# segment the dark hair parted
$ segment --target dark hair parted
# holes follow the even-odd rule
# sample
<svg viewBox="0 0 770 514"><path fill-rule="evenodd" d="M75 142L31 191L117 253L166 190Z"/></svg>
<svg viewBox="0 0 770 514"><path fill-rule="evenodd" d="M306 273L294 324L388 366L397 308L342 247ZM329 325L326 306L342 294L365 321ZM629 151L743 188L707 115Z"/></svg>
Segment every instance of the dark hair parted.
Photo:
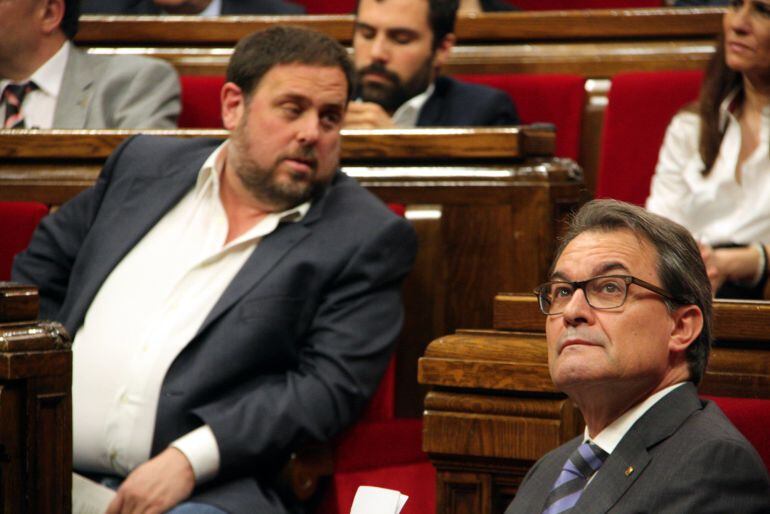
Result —
<svg viewBox="0 0 770 514"><path fill-rule="evenodd" d="M329 37L318 32L298 27L276 26L247 35L239 41L229 62L226 74L227 81L235 83L249 100L264 75L274 66L286 64L300 64L327 67L338 67L344 74L348 84L347 99L351 99L355 77L354 67L344 47Z"/></svg>
<svg viewBox="0 0 770 514"><path fill-rule="evenodd" d="M78 30L78 23L80 12L80 0L64 0L64 7L65 10L60 24L60 28L63 32L68 40L73 40Z"/></svg>
<svg viewBox="0 0 770 514"><path fill-rule="evenodd" d="M725 60L724 35L719 36L716 46L716 50L707 67L700 93L697 110L700 117L699 152L705 167L702 171L704 176L709 174L717 158L724 134L723 129L720 125L720 106L725 99L732 91L737 90L737 94L735 98L736 105L742 105L744 98L744 88L742 74L731 69L727 65Z"/></svg>
<svg viewBox="0 0 770 514"><path fill-rule="evenodd" d="M435 50L448 34L454 33L456 20L456 16L459 5L459 0L411 0L414 1L427 1L429 10L428 15L428 23L431 29L433 37L432 42L432 48ZM360 0L357 0L356 7L357 14L360 4ZM375 0L376 2L380 3L388 0Z"/></svg>
<svg viewBox="0 0 770 514"><path fill-rule="evenodd" d="M610 232L620 230L629 230L644 241L652 244L658 254L657 273L663 287L677 302L663 299L670 313L682 305L696 305L703 313L703 326L700 334L688 347L686 355L691 380L698 385L705 371L711 346L712 322L712 294L710 282L697 244L687 229L672 221L647 211L640 207L614 200L595 200L586 204L571 218L567 232L557 251L553 263L557 262L565 247L580 234L591 231Z"/></svg>

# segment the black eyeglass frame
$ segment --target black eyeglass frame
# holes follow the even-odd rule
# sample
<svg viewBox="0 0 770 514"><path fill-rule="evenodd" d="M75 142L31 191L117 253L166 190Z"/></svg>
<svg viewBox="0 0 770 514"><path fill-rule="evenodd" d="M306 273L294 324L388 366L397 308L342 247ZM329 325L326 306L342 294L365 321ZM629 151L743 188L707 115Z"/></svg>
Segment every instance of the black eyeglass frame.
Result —
<svg viewBox="0 0 770 514"><path fill-rule="evenodd" d="M618 274L613 274L609 275L600 275L581 281L556 280L543 283L533 290L538 299L538 305L542 313L547 316L563 314L564 311L556 312L545 312L544 303L551 305L552 302L548 300L543 292L554 284L569 284L573 289L573 294L578 289L583 291L586 301L591 308L598 310L606 310L618 308L625 304L628 296L628 287L632 284L638 285L659 295L675 304L681 304L682 302L674 297L667 291L655 285L630 275ZM625 282L626 286L625 294L620 304L612 307L597 307L591 304L585 288L586 284L600 278L616 278L621 279Z"/></svg>

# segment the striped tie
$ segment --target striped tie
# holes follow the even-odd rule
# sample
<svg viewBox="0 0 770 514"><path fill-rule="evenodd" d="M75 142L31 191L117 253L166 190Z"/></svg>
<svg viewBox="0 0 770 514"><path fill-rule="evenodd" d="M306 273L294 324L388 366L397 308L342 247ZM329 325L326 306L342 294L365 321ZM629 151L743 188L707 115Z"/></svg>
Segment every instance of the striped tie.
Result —
<svg viewBox="0 0 770 514"><path fill-rule="evenodd" d="M2 128L10 129L25 128L24 121L24 117L21 111L21 107L25 97L29 92L37 88L37 87L32 81L20 84L8 84L3 92L2 100L5 106L5 120Z"/></svg>
<svg viewBox="0 0 770 514"><path fill-rule="evenodd" d="M546 500L543 514L557 514L567 512L576 505L589 479L601 467L608 455L606 452L591 442L584 442L570 455L552 488Z"/></svg>

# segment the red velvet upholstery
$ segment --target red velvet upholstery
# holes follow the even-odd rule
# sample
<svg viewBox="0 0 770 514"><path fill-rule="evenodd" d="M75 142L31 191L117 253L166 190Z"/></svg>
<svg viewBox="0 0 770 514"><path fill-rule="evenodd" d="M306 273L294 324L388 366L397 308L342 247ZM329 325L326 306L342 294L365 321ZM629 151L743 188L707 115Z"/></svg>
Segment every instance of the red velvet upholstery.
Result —
<svg viewBox="0 0 770 514"><path fill-rule="evenodd" d="M577 75L555 74L484 74L482 75L457 75L458 79L490 86L506 91L514 101L523 123L535 123L540 122L553 123L557 130L556 155L577 160L579 155L582 117L585 101L584 78Z"/></svg>
<svg viewBox="0 0 770 514"><path fill-rule="evenodd" d="M355 12L356 0L291 0L294 2L305 6L307 14L351 14Z"/></svg>
<svg viewBox="0 0 770 514"><path fill-rule="evenodd" d="M517 6L524 10L563 10L586 9L630 8L655 7L660 7L664 5L664 0L505 0L511 4Z"/></svg>
<svg viewBox="0 0 770 514"><path fill-rule="evenodd" d="M184 75L180 77L182 104L182 108L178 122L179 128L222 128L222 124L220 104L220 90L225 81L224 76L196 76Z"/></svg>
<svg viewBox="0 0 770 514"><path fill-rule="evenodd" d="M599 198L614 198L639 205L643 205L649 193L650 183L667 126L674 114L684 106L697 98L703 73L699 71L666 71L662 72L644 72L622 73L613 77L605 116L601 147L601 153L596 195Z"/></svg>
<svg viewBox="0 0 770 514"><path fill-rule="evenodd" d="M10 280L12 262L15 255L25 249L28 245L34 230L39 222L48 212L48 207L44 204L33 202L0 202L0 280Z"/></svg>
<svg viewBox="0 0 770 514"><path fill-rule="evenodd" d="M718 405L730 420L755 448L762 458L766 466L770 471L770 399L752 399L725 397L703 396L713 401Z"/></svg>

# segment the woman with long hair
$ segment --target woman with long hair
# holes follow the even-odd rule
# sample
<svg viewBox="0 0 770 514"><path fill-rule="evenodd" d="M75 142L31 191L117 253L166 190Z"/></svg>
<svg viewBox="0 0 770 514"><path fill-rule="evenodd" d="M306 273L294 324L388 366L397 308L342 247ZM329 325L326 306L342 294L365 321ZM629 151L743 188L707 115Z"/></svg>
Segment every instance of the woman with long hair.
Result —
<svg viewBox="0 0 770 514"><path fill-rule="evenodd" d="M723 297L761 298L767 277L770 236L770 0L731 0L723 19L723 32L718 41L717 50L708 67L697 105L686 107L675 116L668 128L660 154L647 204L648 209L683 224L700 240L702 254L714 291Z"/></svg>

